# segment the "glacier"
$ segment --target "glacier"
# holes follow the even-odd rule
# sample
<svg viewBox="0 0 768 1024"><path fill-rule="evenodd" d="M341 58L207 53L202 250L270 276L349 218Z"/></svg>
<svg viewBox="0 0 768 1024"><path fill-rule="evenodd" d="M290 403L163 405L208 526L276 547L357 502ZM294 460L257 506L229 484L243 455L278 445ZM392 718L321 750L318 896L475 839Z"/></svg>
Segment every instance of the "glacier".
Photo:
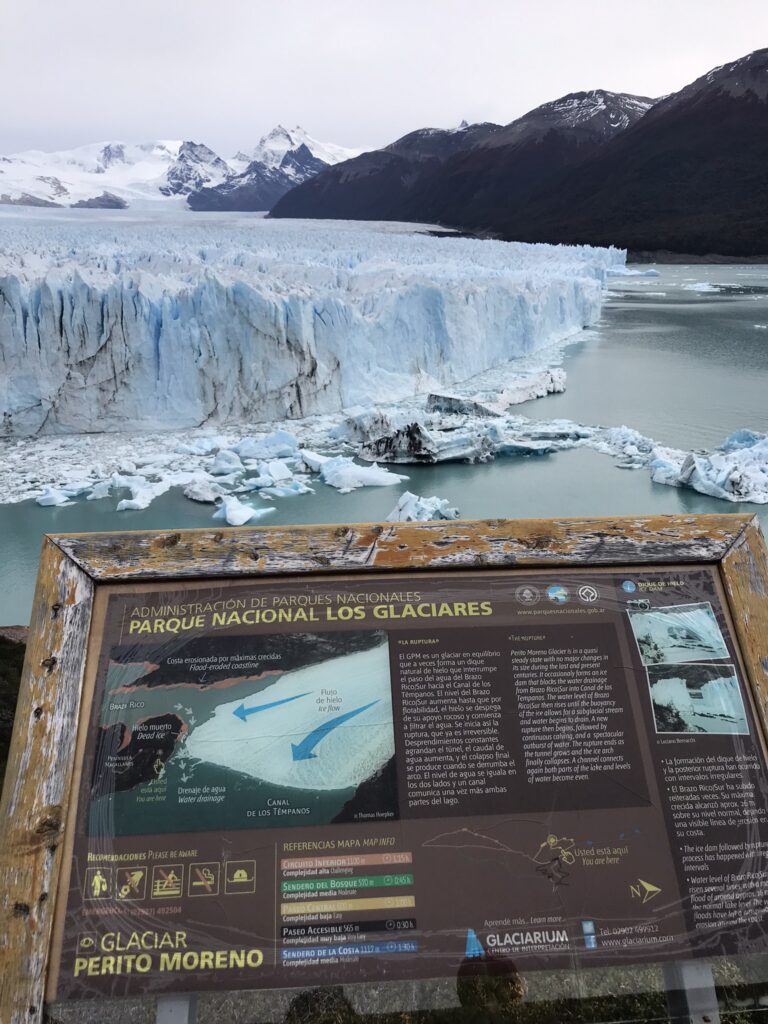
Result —
<svg viewBox="0 0 768 1024"><path fill-rule="evenodd" d="M271 221L247 216L138 215L123 211L49 211L33 216L0 215L0 436L173 429L232 422L261 422L335 413L349 406L394 402L425 392L441 393L459 382L567 339L599 318L608 272L624 267L625 253L619 249L525 244L419 234L409 226L348 225L342 222ZM562 387L561 379L529 381L538 394Z"/></svg>

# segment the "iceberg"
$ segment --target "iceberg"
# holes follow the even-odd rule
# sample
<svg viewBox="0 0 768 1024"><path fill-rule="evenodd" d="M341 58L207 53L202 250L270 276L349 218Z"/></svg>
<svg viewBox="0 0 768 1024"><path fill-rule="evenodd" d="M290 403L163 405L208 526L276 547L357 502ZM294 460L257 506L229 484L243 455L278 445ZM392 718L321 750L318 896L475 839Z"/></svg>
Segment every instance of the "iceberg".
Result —
<svg viewBox="0 0 768 1024"><path fill-rule="evenodd" d="M395 486L409 477L394 473L375 464L371 466L358 466L351 457L338 456L326 459L320 466L319 472L323 482L338 489L342 493L347 493L362 486Z"/></svg>
<svg viewBox="0 0 768 1024"><path fill-rule="evenodd" d="M625 266L624 250L437 237L342 222L196 219L178 215L159 220L100 216L0 220L0 421L5 436L192 428L204 425L292 420L444 390L479 373L531 355L568 338L599 319L608 271ZM242 437L238 457L275 458L291 453L290 439L278 444L252 446ZM548 385L529 381L534 391Z"/></svg>
<svg viewBox="0 0 768 1024"><path fill-rule="evenodd" d="M261 518L274 512L274 508L269 507L261 509L256 509L243 503L236 496L223 496L221 500L221 505L213 515L213 519L224 519L230 526L241 526L257 518Z"/></svg>
<svg viewBox="0 0 768 1024"><path fill-rule="evenodd" d="M248 459L267 460L288 457L294 454L298 446L297 438L286 430L276 430L261 438L248 437L233 445L232 450L242 459Z"/></svg>
<svg viewBox="0 0 768 1024"><path fill-rule="evenodd" d="M720 287L710 282L695 282L697 283L683 284L681 289L688 291L699 293L716 293L720 291Z"/></svg>
<svg viewBox="0 0 768 1024"><path fill-rule="evenodd" d="M450 506L448 500L439 498L435 496L425 498L406 490L400 497L394 508L386 517L389 522L423 521L432 520L454 520L459 518L459 509Z"/></svg>
<svg viewBox="0 0 768 1024"><path fill-rule="evenodd" d="M768 503L768 435L748 430L739 430L728 437L722 446L710 453L686 452L660 446L654 449L650 463L651 475L654 482L680 487L688 487L701 493L732 502Z"/></svg>
<svg viewBox="0 0 768 1024"><path fill-rule="evenodd" d="M192 479L183 489L184 496L193 501L204 503L215 504L223 493L221 486L202 476Z"/></svg>
<svg viewBox="0 0 768 1024"><path fill-rule="evenodd" d="M59 506L71 503L70 499L62 490L51 487L47 487L42 494L36 498L37 504L44 507Z"/></svg>
<svg viewBox="0 0 768 1024"><path fill-rule="evenodd" d="M239 455L235 452L224 449L220 449L215 456L209 471L212 475L221 477L244 471L244 467Z"/></svg>

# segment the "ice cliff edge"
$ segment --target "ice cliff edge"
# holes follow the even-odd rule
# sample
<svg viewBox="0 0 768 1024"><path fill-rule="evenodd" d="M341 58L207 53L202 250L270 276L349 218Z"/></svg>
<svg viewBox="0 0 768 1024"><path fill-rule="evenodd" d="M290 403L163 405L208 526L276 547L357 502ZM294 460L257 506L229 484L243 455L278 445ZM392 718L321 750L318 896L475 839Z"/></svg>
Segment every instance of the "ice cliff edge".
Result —
<svg viewBox="0 0 768 1024"><path fill-rule="evenodd" d="M606 272L625 263L623 250L509 243L461 238L436 238L383 226L259 220L144 222L128 219L70 218L0 219L0 435L176 428L225 421L256 421L338 411L345 406L398 400L412 394L453 383L567 337L599 318Z"/></svg>

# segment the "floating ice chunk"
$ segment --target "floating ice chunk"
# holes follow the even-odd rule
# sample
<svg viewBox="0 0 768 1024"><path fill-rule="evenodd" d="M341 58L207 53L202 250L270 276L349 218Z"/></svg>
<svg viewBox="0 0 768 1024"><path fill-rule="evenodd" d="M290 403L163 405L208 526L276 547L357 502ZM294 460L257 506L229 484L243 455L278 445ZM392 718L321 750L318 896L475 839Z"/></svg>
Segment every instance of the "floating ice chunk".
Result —
<svg viewBox="0 0 768 1024"><path fill-rule="evenodd" d="M198 476L189 481L183 489L184 496L193 501L214 504L223 493L221 486L217 483L204 476Z"/></svg>
<svg viewBox="0 0 768 1024"><path fill-rule="evenodd" d="M169 477L156 482L150 483L142 478L136 478L137 481L130 486L131 498L119 500L116 511L135 510L142 510L147 508L155 498L171 489L172 481Z"/></svg>
<svg viewBox="0 0 768 1024"><path fill-rule="evenodd" d="M266 464L264 468L273 481L276 483L292 479L293 474L291 470L284 461L278 460L273 460Z"/></svg>
<svg viewBox="0 0 768 1024"><path fill-rule="evenodd" d="M394 486L409 478L391 472L374 464L370 466L359 466L350 457L338 456L327 460L320 466L320 475L325 483L336 488L342 493L347 493L357 488L365 486Z"/></svg>
<svg viewBox="0 0 768 1024"><path fill-rule="evenodd" d="M417 421L362 445L359 452L360 459L393 463L426 463L431 464L447 461L484 461L490 457L492 448L485 429L477 423L465 429L431 431Z"/></svg>
<svg viewBox="0 0 768 1024"><path fill-rule="evenodd" d="M330 457L305 449L301 449L299 455L304 464L313 472L320 472L322 466L329 461Z"/></svg>
<svg viewBox="0 0 768 1024"><path fill-rule="evenodd" d="M288 457L295 453L298 446L297 438L290 432L283 430L277 430L260 439L254 438L245 438L231 447L242 459L250 458L264 460L284 457Z"/></svg>
<svg viewBox="0 0 768 1024"><path fill-rule="evenodd" d="M731 452L747 448L752 448L764 439L766 435L747 429L741 429L732 433L725 441L719 450L723 452Z"/></svg>
<svg viewBox="0 0 768 1024"><path fill-rule="evenodd" d="M294 478L289 481L280 483L263 488L260 492L260 496L274 498L287 497L309 493L314 493L314 489L298 479Z"/></svg>
<svg viewBox="0 0 768 1024"><path fill-rule="evenodd" d="M620 276L623 277L655 277L660 276L660 272L654 268L638 269L633 267L621 266L608 267L607 274L610 277Z"/></svg>
<svg viewBox="0 0 768 1024"><path fill-rule="evenodd" d="M261 518L274 512L274 508L256 509L241 502L237 497L229 495L221 497L221 506L213 515L213 519L224 519L229 525L240 526L256 518Z"/></svg>
<svg viewBox="0 0 768 1024"><path fill-rule="evenodd" d="M78 480L64 485L60 488L65 495L70 498L78 497L90 491L93 486L93 480Z"/></svg>
<svg viewBox="0 0 768 1024"><path fill-rule="evenodd" d="M394 508L387 517L387 521L394 522L438 520L453 520L459 518L459 509L450 506L448 500L434 496L427 498L419 496L409 491L405 491L400 497Z"/></svg>
<svg viewBox="0 0 768 1024"><path fill-rule="evenodd" d="M220 449L216 455L209 471L213 475L218 476L222 476L243 471L244 467L238 454L233 451L225 449Z"/></svg>
<svg viewBox="0 0 768 1024"><path fill-rule="evenodd" d="M331 437L356 442L365 442L388 433L402 424L398 421L396 412L390 409L385 411L379 408L365 408L359 407L351 411L342 422L334 426L330 431Z"/></svg>
<svg viewBox="0 0 768 1024"><path fill-rule="evenodd" d="M768 503L768 435L742 430L730 436L721 448L709 454L703 454L660 448L655 449L651 463L651 476L655 482L676 486L687 486L701 493L733 502L747 501L762 504Z"/></svg>
<svg viewBox="0 0 768 1024"><path fill-rule="evenodd" d="M111 488L111 480L102 480L95 484L87 496L87 500L99 500L109 496Z"/></svg>
<svg viewBox="0 0 768 1024"><path fill-rule="evenodd" d="M264 474L260 474L256 476L245 478L237 489L238 491L243 492L253 491L272 486L274 482L271 476Z"/></svg>
<svg viewBox="0 0 768 1024"><path fill-rule="evenodd" d="M658 445L653 451L651 460L649 465L652 482L671 486L681 486L680 475L680 470L685 453L678 450Z"/></svg>
<svg viewBox="0 0 768 1024"><path fill-rule="evenodd" d="M510 438L500 441L494 448L494 454L500 456L534 456L549 454L557 451L559 447L550 442Z"/></svg>
<svg viewBox="0 0 768 1024"><path fill-rule="evenodd" d="M184 442L179 444L175 449L177 454L207 455L212 454L218 449L226 447L226 443L221 437L202 437L189 442Z"/></svg>
<svg viewBox="0 0 768 1024"><path fill-rule="evenodd" d="M718 286L708 282L697 282L695 283L682 285L682 289L685 290L700 293L710 293L717 292L720 290Z"/></svg>
<svg viewBox="0 0 768 1024"><path fill-rule="evenodd" d="M71 503L68 497L62 490L51 487L47 487L43 493L36 498L37 504L41 506L59 506L66 505Z"/></svg>

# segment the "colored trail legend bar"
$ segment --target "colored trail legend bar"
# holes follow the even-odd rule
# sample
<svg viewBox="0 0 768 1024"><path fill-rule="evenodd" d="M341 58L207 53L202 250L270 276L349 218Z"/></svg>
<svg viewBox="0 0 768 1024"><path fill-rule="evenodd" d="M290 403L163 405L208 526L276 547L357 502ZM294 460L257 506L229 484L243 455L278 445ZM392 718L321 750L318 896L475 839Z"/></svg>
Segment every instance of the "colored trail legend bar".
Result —
<svg viewBox="0 0 768 1024"><path fill-rule="evenodd" d="M335 946L311 947L303 947L292 949L282 949L281 954L282 961L311 960L317 960L356 957L375 954L388 955L408 953L413 954L418 952L418 945L416 941L410 940L369 943L352 943Z"/></svg>
<svg viewBox="0 0 768 1024"><path fill-rule="evenodd" d="M412 863L413 859L411 852L398 852L396 853L382 853L360 854L341 856L334 856L282 859L280 866L282 871L325 869L342 869L360 867L392 866Z"/></svg>
<svg viewBox="0 0 768 1024"><path fill-rule="evenodd" d="M285 881L281 883L281 894L307 892L348 890L353 889L362 889L413 885L415 877L411 874L398 874L394 875L359 876L336 878L303 879L292 881Z"/></svg>
<svg viewBox="0 0 768 1024"><path fill-rule="evenodd" d="M282 903L280 910L282 916L301 915L312 913L339 913L375 910L384 910L410 908L415 908L416 902L414 896L394 896L388 897L344 899Z"/></svg>
<svg viewBox="0 0 768 1024"><path fill-rule="evenodd" d="M288 941L295 940L297 941L312 935L334 936L341 938L353 935L380 932L393 932L414 931L417 926L417 918L409 917L372 920L348 921L335 923L315 924L298 924L283 926L281 930L281 938Z"/></svg>

